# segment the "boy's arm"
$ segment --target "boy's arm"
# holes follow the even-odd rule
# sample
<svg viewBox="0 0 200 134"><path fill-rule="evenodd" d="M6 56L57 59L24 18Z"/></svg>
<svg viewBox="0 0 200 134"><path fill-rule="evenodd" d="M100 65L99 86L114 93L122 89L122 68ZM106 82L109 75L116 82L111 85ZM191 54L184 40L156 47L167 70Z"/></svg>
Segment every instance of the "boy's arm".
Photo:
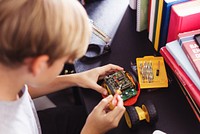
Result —
<svg viewBox="0 0 200 134"><path fill-rule="evenodd" d="M97 81L102 78L111 73L119 70L123 70L124 69L116 65L110 64L109 64L107 65L89 70L79 73L72 74L66 75L57 76L57 78L52 82L46 86L41 88L35 88L29 87L29 92L33 99L34 98L41 96L58 91L70 87L77 86L85 88L89 88L95 90L100 93L106 95L108 91L101 86L97 84Z"/></svg>
<svg viewBox="0 0 200 134"><path fill-rule="evenodd" d="M78 74L70 74L66 75L61 75L56 77L56 79L47 85L43 87L37 88L32 87L28 85L28 89L30 94L32 98L36 98L51 93L61 90L65 89L69 87L77 86L76 81L77 83L77 78L75 77L78 77Z"/></svg>

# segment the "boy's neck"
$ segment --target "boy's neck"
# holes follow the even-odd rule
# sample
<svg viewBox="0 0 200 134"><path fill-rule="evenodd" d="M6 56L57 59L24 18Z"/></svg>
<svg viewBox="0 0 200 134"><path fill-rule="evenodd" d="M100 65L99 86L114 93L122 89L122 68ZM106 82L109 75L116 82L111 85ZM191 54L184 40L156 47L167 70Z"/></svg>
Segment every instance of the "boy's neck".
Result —
<svg viewBox="0 0 200 134"><path fill-rule="evenodd" d="M5 68L0 65L0 101L13 101L18 99L19 97L19 95L18 95L20 91L23 86L24 85L22 80L20 79L19 74L21 74L17 71L14 71L10 69Z"/></svg>
<svg viewBox="0 0 200 134"><path fill-rule="evenodd" d="M0 90L0 101L14 101L18 99L19 99L19 97L18 93L13 92L8 90Z"/></svg>

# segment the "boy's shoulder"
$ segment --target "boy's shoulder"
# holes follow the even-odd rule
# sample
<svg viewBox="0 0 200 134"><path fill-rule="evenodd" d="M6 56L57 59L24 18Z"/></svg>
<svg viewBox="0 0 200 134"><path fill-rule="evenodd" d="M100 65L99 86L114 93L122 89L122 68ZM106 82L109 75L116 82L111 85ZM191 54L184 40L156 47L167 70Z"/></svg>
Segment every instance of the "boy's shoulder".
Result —
<svg viewBox="0 0 200 134"><path fill-rule="evenodd" d="M21 97L18 100L10 102L2 101L0 101L0 133L4 133L9 134L13 133L18 134L24 133L26 132L28 134L39 134L40 130L35 126L38 126L37 122L38 122L34 111L35 110L31 99L27 90L27 87L25 86L22 91L23 93Z"/></svg>

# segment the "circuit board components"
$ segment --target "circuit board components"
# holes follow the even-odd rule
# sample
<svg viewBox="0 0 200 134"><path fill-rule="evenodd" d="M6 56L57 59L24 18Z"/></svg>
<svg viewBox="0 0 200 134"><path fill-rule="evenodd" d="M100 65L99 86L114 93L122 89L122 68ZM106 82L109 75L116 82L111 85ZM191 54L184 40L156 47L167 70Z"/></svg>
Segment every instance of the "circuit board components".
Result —
<svg viewBox="0 0 200 134"><path fill-rule="evenodd" d="M163 57L159 56L156 57L152 56L147 56L140 58L136 58L136 63L137 67L138 77L141 89L158 88L163 88L168 87L168 80L166 71Z"/></svg>
<svg viewBox="0 0 200 134"><path fill-rule="evenodd" d="M121 97L123 100L124 101L125 101L137 95L137 85L134 81L130 74L124 71L119 71L117 72L116 72L105 77L104 80L103 87L107 89L108 89L109 94L110 94L114 95L116 92L120 93Z"/></svg>
<svg viewBox="0 0 200 134"><path fill-rule="evenodd" d="M143 61L145 62L140 62L139 64L140 70L140 74L142 78L142 82L145 83L149 83L153 82L154 78L153 68L152 63L152 61Z"/></svg>

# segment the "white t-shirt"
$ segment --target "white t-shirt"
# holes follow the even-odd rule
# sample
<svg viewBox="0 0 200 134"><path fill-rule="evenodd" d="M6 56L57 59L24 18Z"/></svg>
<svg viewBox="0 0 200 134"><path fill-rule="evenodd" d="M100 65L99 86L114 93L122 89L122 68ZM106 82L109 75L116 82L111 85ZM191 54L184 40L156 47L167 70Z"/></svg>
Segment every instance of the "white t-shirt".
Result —
<svg viewBox="0 0 200 134"><path fill-rule="evenodd" d="M14 101L0 101L0 134L41 134L41 130L38 118L37 113L34 106L33 102L28 92L27 86L25 85L21 91L24 93L22 95L18 100Z"/></svg>

